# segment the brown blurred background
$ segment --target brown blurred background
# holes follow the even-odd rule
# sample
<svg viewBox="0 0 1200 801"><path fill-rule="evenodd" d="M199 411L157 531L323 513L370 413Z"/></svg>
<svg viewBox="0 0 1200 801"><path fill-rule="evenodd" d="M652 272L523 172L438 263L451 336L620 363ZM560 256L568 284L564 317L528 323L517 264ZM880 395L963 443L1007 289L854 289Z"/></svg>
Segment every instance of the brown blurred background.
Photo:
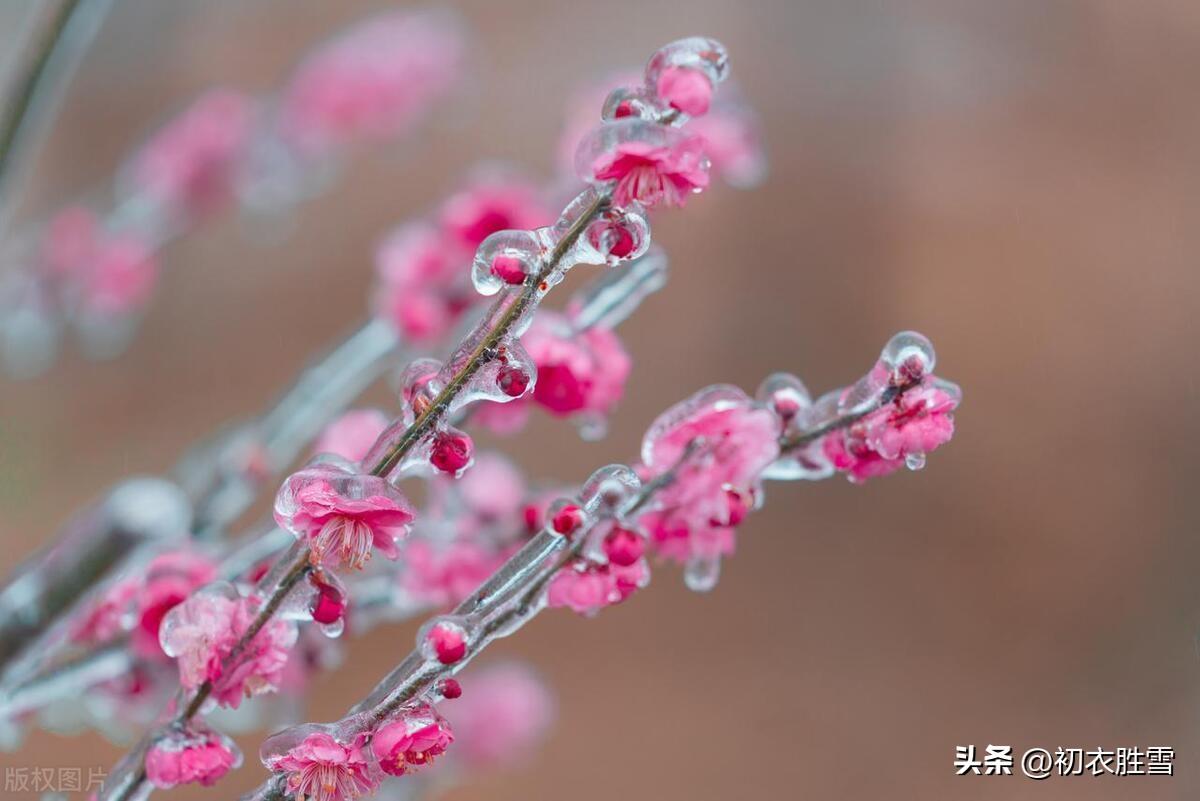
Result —
<svg viewBox="0 0 1200 801"><path fill-rule="evenodd" d="M555 688L561 714L551 739L524 769L454 790L451 799L928 799L1183 799L1200 791L1195 755L1200 744L1199 494L1191 484L1200 432L1195 371L1200 287L1192 254L1199 248L1200 6L1186 0L980 0L976 2L495 2L456 2L477 44L477 91L423 139L356 159L332 191L300 209L295 229L279 244L261 243L231 216L170 247L168 272L140 337L119 361L93 365L71 354L43 378L0 384L0 546L11 561L30 552L76 507L124 475L165 470L193 439L268 402L314 351L349 329L364 312L372 242L392 223L430 208L479 157L510 159L548 177L568 93L605 70L639 64L659 43L698 32L726 42L737 79L763 116L772 168L765 186L746 193L722 187L654 224L674 263L672 284L621 329L637 360L628 395L606 442L577 445L545 417L511 448L515 459L537 474L581 478L594 466L634 455L641 432L657 411L708 382L734 382L750 389L771 370L797 371L817 393L856 378L894 330L915 327L938 344L939 371L965 388L958 435L924 470L854 487L843 481L769 486L767 507L748 522L719 587L707 597L688 593L673 570L660 570L650 591L592 621L551 613L495 651L531 659ZM142 132L203 88L218 83L262 89L277 85L306 46L383 2L120 0L75 83L24 207L33 216L104 178ZM1175 747L1176 777L954 777L955 745ZM411 628L383 630L352 644L350 664L320 682L313 714L328 720L371 685L413 641ZM39 733L0 766L109 765L119 751L95 736L62 739ZM243 738L249 764L215 791L166 793L165 798L228 798L262 780L254 738Z"/></svg>

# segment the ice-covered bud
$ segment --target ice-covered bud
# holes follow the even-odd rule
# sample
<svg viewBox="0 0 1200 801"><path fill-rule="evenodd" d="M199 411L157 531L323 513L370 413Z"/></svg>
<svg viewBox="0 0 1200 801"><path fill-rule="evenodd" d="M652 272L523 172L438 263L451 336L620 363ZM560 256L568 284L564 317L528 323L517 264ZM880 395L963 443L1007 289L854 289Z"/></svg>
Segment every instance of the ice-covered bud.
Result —
<svg viewBox="0 0 1200 801"><path fill-rule="evenodd" d="M278 685L291 648L298 636L294 622L276 618L270 620L247 642L238 649L237 659L231 661L232 654L254 622L262 602L257 595L243 597L228 583L218 582L199 591L167 613L160 630L160 640L164 653L177 660L181 683L186 689L195 690L206 682L211 682L213 698L222 706L238 707L242 699L274 690Z"/></svg>
<svg viewBox="0 0 1200 801"><path fill-rule="evenodd" d="M680 39L663 46L652 55L646 67L645 74L646 85L653 87L662 87L665 83L670 85L680 70L688 70L699 73L706 79L710 90L729 77L728 55L722 43L710 38L697 36ZM659 95L669 100L660 90Z"/></svg>
<svg viewBox="0 0 1200 801"><path fill-rule="evenodd" d="M551 521L551 526L556 533L569 537L582 526L585 520L584 512L579 506L572 504L567 504L562 506L555 511Z"/></svg>
<svg viewBox="0 0 1200 801"><path fill-rule="evenodd" d="M153 135L134 157L127 174L132 189L150 196L181 214L198 215L211 212L231 195L239 162L245 156L253 129L257 111L254 100L242 93L227 89L215 89L207 92Z"/></svg>
<svg viewBox="0 0 1200 801"><path fill-rule="evenodd" d="M689 194L700 192L709 185L708 160L703 151L703 141L696 136L641 120L632 119L603 124L581 142L576 162L582 177L594 183L605 184L611 183L613 204L620 208L636 203L649 208L662 204L670 206L683 206Z"/></svg>
<svg viewBox="0 0 1200 801"><path fill-rule="evenodd" d="M495 294L505 287L518 286L524 283L530 275L536 274L546 249L545 244L533 230L503 230L488 236L481 244L474 257L471 275L475 289L482 295L489 296Z"/></svg>
<svg viewBox="0 0 1200 801"><path fill-rule="evenodd" d="M460 683L456 680L452 678L447 678L438 683L438 692L445 700L454 700L462 697L462 689Z"/></svg>
<svg viewBox="0 0 1200 801"><path fill-rule="evenodd" d="M524 262L518 257L501 253L492 258L490 273L506 284L513 285L519 285L524 283L527 277Z"/></svg>
<svg viewBox="0 0 1200 801"><path fill-rule="evenodd" d="M470 674L470 691L453 708L456 740L454 757L461 758L473 770L504 768L529 756L550 727L554 716L554 704L549 690L533 671L522 665L509 663L491 666Z"/></svg>
<svg viewBox="0 0 1200 801"><path fill-rule="evenodd" d="M474 447L471 438L463 432L455 429L447 429L438 432L434 435L430 452L430 463L439 471L452 475L459 475L471 463Z"/></svg>
<svg viewBox="0 0 1200 801"><path fill-rule="evenodd" d="M132 232L122 233L99 232L93 242L82 267L76 274L75 291L82 308L90 314L107 317L129 314L147 303L158 281L159 264L151 246Z"/></svg>
<svg viewBox="0 0 1200 801"><path fill-rule="evenodd" d="M299 801L350 801L371 794L379 783L373 776L364 749L367 737L363 734L355 736L347 743L343 743L325 730L310 730L316 727L303 727L298 731L286 730L272 737L263 745L263 764L273 772L286 775L285 786L288 795ZM284 751L285 746L302 731L311 731Z"/></svg>
<svg viewBox="0 0 1200 801"><path fill-rule="evenodd" d="M242 760L241 752L230 739L214 731L203 729L190 729L185 731L171 730L153 743L146 754L144 761L147 779L157 789L168 790L184 784L198 784L210 787L231 770L240 767Z"/></svg>
<svg viewBox="0 0 1200 801"><path fill-rule="evenodd" d="M669 106L692 117L704 115L708 112L714 91L713 84L703 70L688 67L667 66L658 73L655 89L657 96Z"/></svg>
<svg viewBox="0 0 1200 801"><path fill-rule="evenodd" d="M615 525L603 540L603 549L606 557L611 564L621 567L628 567L639 561L645 553L645 542L643 537L634 531Z"/></svg>
<svg viewBox="0 0 1200 801"><path fill-rule="evenodd" d="M413 514L406 498L396 488L380 477L358 473L351 464L331 460L315 464L296 472L283 483L275 502L275 520L283 527L309 545L313 564L333 568L344 565L360 570L377 550L391 560L399 556L398 542L407 535Z"/></svg>
<svg viewBox="0 0 1200 801"><path fill-rule="evenodd" d="M506 395L513 398L517 398L524 395L529 386L530 380L529 373L519 367L506 366L497 373L497 384L501 391Z"/></svg>
<svg viewBox="0 0 1200 801"><path fill-rule="evenodd" d="M308 577L314 591L309 602L309 611L314 622L327 626L333 626L341 623L344 619L348 603L345 590L333 576L322 571L313 571Z"/></svg>
<svg viewBox="0 0 1200 801"><path fill-rule="evenodd" d="M332 453L350 462L359 463L366 455L372 446L388 425L388 418L384 413L376 409L354 409L345 412L335 420L327 425L320 435L314 447L315 453Z"/></svg>
<svg viewBox="0 0 1200 801"><path fill-rule="evenodd" d="M447 665L453 664L459 661L467 654L467 634L461 625L448 621L441 621L431 626L423 636L423 647L441 663Z"/></svg>
<svg viewBox="0 0 1200 801"><path fill-rule="evenodd" d="M432 707L426 704L404 709L399 718L383 724L372 735L371 748L380 767L385 773L395 776L402 776L428 765L437 757L444 753L455 738L448 722Z"/></svg>

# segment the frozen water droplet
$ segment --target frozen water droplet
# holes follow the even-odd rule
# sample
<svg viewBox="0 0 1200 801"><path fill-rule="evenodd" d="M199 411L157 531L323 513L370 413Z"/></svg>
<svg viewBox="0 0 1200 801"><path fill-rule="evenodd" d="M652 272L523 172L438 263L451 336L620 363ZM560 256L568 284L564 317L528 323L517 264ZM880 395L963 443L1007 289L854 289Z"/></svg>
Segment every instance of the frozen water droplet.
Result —
<svg viewBox="0 0 1200 801"><path fill-rule="evenodd" d="M690 589L697 592L707 592L712 590L718 582L720 575L720 569L721 565L719 556L698 555L692 557L685 566L684 573L685 585Z"/></svg>
<svg viewBox="0 0 1200 801"><path fill-rule="evenodd" d="M905 463L908 469L915 471L920 470L926 465L926 455L922 453L908 453L905 457Z"/></svg>

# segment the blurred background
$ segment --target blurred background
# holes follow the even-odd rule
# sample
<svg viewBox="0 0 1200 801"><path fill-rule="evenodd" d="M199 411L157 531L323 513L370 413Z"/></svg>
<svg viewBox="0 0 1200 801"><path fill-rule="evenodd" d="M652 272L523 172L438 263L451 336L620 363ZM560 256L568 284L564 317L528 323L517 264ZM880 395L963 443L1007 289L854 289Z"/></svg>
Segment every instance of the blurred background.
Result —
<svg viewBox="0 0 1200 801"><path fill-rule="evenodd" d="M1200 318L1200 286L1192 256L1200 244L1200 95L1200 6L1181 0L1034 0L876 3L833 0L561 3L454 1L471 34L474 88L417 139L358 154L331 190L299 208L289 235L265 241L230 214L170 246L160 291L132 348L112 363L91 363L70 352L48 373L28 382L0 381L0 546L9 565L35 550L77 507L123 476L164 471L195 438L266 405L311 356L363 317L375 240L395 222L427 211L481 158L502 158L549 177L568 95L608 70L638 66L660 43L698 32L724 41L741 88L762 116L771 168L765 184L746 193L723 187L655 220L655 238L672 256L672 282L620 330L636 361L630 387L606 441L583 444L546 416L506 448L531 474L577 480L604 462L633 458L645 426L666 406L714 381L752 388L772 370L795 371L818 393L859 377L894 330L917 328L938 345L939 372L965 389L955 441L931 457L927 469L855 487L844 481L769 485L767 507L749 521L714 593L693 595L670 568L656 571L652 589L590 621L549 613L495 651L532 660L557 693L559 718L548 742L523 768L454 789L450 799L650 798L724 801L749 791L760 798L1181 799L1200 792L1194 757L1200 744L1199 494L1190 486L1200 434L1194 349ZM82 67L22 200L21 217L33 219L110 176L129 147L169 112L214 83L262 91L277 85L308 46L386 2L118 0ZM1174 747L1176 777L955 777L955 745L1034 747ZM319 679L312 715L330 720L364 692L411 646L415 626L352 640L344 669ZM97 736L34 735L20 753L0 755L0 766L110 765L120 751ZM211 791L174 791L167 798L233 797L264 778L249 736L246 767ZM0 16L0 52L19 38L27 2L8 3ZM371 399L394 409L383 389Z"/></svg>

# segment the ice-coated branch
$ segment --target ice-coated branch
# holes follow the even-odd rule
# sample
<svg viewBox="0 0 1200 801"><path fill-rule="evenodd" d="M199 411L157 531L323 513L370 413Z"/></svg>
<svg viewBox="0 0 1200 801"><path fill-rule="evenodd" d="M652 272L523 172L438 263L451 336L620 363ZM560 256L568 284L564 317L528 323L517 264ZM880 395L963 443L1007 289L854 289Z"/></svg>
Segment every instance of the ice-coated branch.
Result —
<svg viewBox="0 0 1200 801"><path fill-rule="evenodd" d="M471 439L448 425L450 416L474 401L513 401L534 388L537 370L517 338L525 332L540 301L575 263L612 265L644 255L650 243L645 208L660 204L682 205L687 195L707 186L707 166L698 140L675 129L689 110L703 113L713 89L726 75L725 53L718 43L698 38L669 45L650 59L645 93L626 93L606 105L607 122L580 148L580 171L591 186L570 203L553 227L502 231L485 238L476 253L473 268L474 285L483 294L503 293L444 366L423 359L411 364L403 379L404 414L359 462L322 457L286 480L275 502L276 519L299 540L259 583L255 595L243 596L232 586L212 585L168 613L160 634L166 652L177 659L186 693L177 705L179 712L168 725L148 735L109 779L100 797L106 801L126 801L147 791L148 767L160 743L173 739L170 750L201 735L187 727L211 699L228 702L270 686L295 637L296 602L287 599L308 577L319 587L334 568L361 567L376 549L392 559L413 515L406 500L393 484L408 474L433 470L457 476L472 463ZM662 78L667 71L684 69L691 75L685 87Z"/></svg>
<svg viewBox="0 0 1200 801"><path fill-rule="evenodd" d="M855 385L829 393L814 405L796 378L779 373L763 383L756 401L730 386L710 387L662 414L647 430L638 466L613 465L595 472L574 499L560 501L549 510L544 528L452 612L429 620L419 632L416 647L345 718L330 724L303 724L270 737L262 747L262 762L275 773L245 801L280 801L289 796L335 801L371 794L387 776L403 776L425 765L454 742L450 723L431 707L462 691L450 678L497 638L513 634L543 609L564 606L587 615L624 600L649 582L647 554L652 547L663 558L685 562L687 585L698 590L710 590L719 573L719 557L732 551L733 531L761 501L760 482L767 478L814 478L840 470L860 479L861 463L873 463L873 475L887 473L875 459L919 467L926 453L948 440L959 395L955 386L933 376L934 352L927 340L908 331L891 339L874 368ZM840 457L849 452L858 460L850 464ZM806 474L795 467L801 460L810 469Z"/></svg>

